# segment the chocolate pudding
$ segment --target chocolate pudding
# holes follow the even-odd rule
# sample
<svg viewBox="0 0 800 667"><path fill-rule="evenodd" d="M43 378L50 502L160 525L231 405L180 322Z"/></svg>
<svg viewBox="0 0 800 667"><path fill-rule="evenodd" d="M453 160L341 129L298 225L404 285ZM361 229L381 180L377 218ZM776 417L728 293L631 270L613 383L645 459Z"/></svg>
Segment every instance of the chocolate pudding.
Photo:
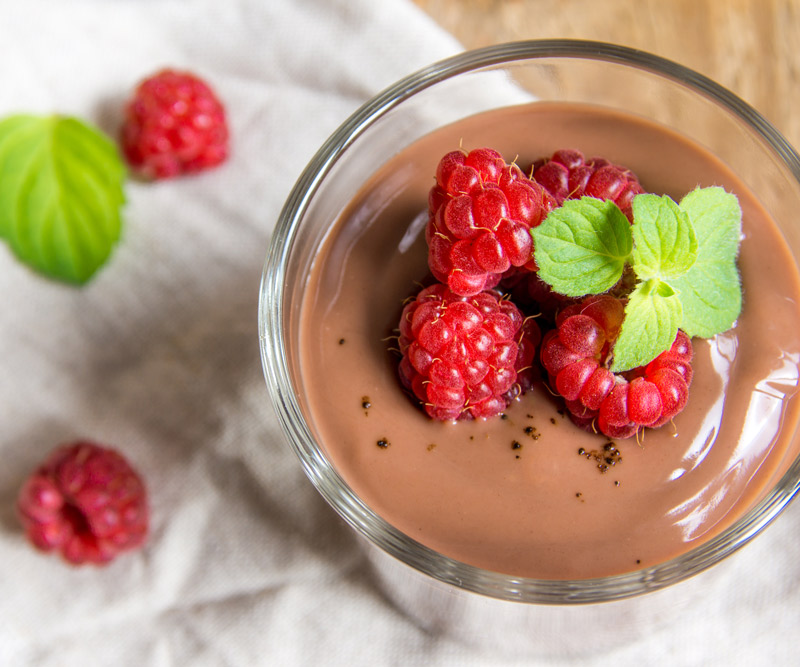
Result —
<svg viewBox="0 0 800 667"><path fill-rule="evenodd" d="M495 572L542 579L583 579L623 573L664 562L716 536L762 498L797 455L798 363L800 356L800 284L797 266L777 227L747 187L708 151L671 131L644 120L593 107L536 103L479 115L431 134L392 158L372 176L333 225L315 259L304 296L300 326L301 402L308 423L333 465L358 496L381 517L412 538L454 559ZM453 423L434 422L401 391L389 338L397 324L403 301L428 273L424 231L427 197L440 156L462 144L467 149L488 146L523 165L561 148L575 148L633 169L646 190L679 199L696 186L719 185L738 196L743 212L744 237L739 258L744 294L744 310L733 329L710 340L694 339L694 374L688 406L669 425L645 432L643 438L614 441L580 430L570 422L562 406L541 384L512 404L501 418Z"/></svg>

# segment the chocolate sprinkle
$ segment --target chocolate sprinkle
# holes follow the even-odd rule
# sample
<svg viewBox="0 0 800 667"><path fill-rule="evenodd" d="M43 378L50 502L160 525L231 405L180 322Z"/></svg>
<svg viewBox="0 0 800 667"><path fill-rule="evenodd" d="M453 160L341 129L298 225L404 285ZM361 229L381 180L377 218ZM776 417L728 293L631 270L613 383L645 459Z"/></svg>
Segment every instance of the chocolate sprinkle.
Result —
<svg viewBox="0 0 800 667"><path fill-rule="evenodd" d="M541 434L537 432L536 428L532 426L529 426L524 429L524 433L530 437L534 440L538 440L540 438Z"/></svg>
<svg viewBox="0 0 800 667"><path fill-rule="evenodd" d="M578 454L590 460L594 460L597 464L597 468L601 473L605 473L612 467L616 466L622 462L622 454L613 442L608 442L604 445L602 450L592 450L587 452L585 448L582 447L578 449ZM618 482L614 483L618 486Z"/></svg>

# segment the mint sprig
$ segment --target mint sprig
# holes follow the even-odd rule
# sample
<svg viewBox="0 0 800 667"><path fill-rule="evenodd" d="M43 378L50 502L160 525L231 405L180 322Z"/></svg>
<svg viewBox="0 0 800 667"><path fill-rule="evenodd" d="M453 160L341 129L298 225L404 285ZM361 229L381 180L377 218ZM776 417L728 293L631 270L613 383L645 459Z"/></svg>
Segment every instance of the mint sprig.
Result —
<svg viewBox="0 0 800 667"><path fill-rule="evenodd" d="M710 337L728 330L739 316L742 301L740 281L736 261L741 233L741 209L735 196L718 187L695 189L678 204L668 197L649 194L636 195L632 203L633 221L631 226L615 204L586 197L565 202L562 207L553 211L542 224L532 230L539 276L557 292L574 298L608 291L621 277L627 263L631 266L638 282L629 297L621 330L615 345L611 371L620 372L644 365L669 348L680 328L690 336Z"/></svg>
<svg viewBox="0 0 800 667"><path fill-rule="evenodd" d="M49 277L78 284L87 282L106 261L120 235L125 169L113 142L98 130L75 118L56 116L14 115L0 121L0 237L5 239L16 256L32 268Z"/></svg>

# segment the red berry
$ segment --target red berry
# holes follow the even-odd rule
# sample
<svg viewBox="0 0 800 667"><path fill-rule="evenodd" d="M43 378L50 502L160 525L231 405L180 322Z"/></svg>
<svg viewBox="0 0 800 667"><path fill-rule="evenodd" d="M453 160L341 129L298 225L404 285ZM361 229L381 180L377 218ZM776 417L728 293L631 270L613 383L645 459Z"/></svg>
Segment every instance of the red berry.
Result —
<svg viewBox="0 0 800 667"><path fill-rule="evenodd" d="M556 204L554 198L540 185L527 178L515 164L506 164L500 153L484 147L470 152L454 151L445 155L437 166L436 183L429 194L429 220L426 233L429 249L429 267L436 278L460 296L472 296L497 285L502 274L511 268L532 263L532 240L529 229L541 223Z"/></svg>
<svg viewBox="0 0 800 667"><path fill-rule="evenodd" d="M193 74L166 69L159 72L140 83L125 109L125 118L122 130L122 149L130 165L144 178L163 179L204 170L222 163L228 155L228 130L223 106L208 84Z"/></svg>
<svg viewBox="0 0 800 667"><path fill-rule="evenodd" d="M587 297L579 302L568 305L556 317L556 328L546 334L542 342L540 355L542 364L549 375L551 385L563 398L574 422L587 430L598 429L608 437L623 438L632 436L642 427L658 427L671 419L682 410L688 399L688 387L691 381L692 346L689 337L680 330L671 347L647 365L621 374L614 374L609 369L614 345L624 318L624 306L619 299L606 294Z"/></svg>
<svg viewBox="0 0 800 667"><path fill-rule="evenodd" d="M494 292L484 292L468 297L459 296L445 285L438 283L420 291L416 298L405 306L401 317L399 345L402 357L399 367L399 376L403 385L412 392L433 419L448 420L496 416L502 412L516 396L530 388L533 381L531 367L540 338L538 326L533 319L524 319L517 307ZM449 174L455 179L460 172L451 167Z"/></svg>
<svg viewBox="0 0 800 667"><path fill-rule="evenodd" d="M581 152L574 150L558 150L548 159L540 160L533 164L533 179L547 189L560 206L564 200L589 196L601 199L614 201L628 218L631 219L631 206L634 196L644 192L635 174L626 168L612 164L607 160L597 157L586 160Z"/></svg>
<svg viewBox="0 0 800 667"><path fill-rule="evenodd" d="M521 308L526 308L532 312L539 313L549 320L553 318L555 314L568 305L574 302L573 298L565 296L553 291L551 287L540 278L538 272L532 272L524 267L518 269L512 268L503 275L499 288L510 295L511 299Z"/></svg>
<svg viewBox="0 0 800 667"><path fill-rule="evenodd" d="M537 160L531 167L532 179L546 189L553 197L559 207L565 200L587 196L614 201L628 218L632 221L632 202L635 195L644 192L635 174L623 167L611 164L607 159L597 157L587 160L578 150L557 150L550 158ZM574 301L554 292L535 274L535 262L529 262L520 269L511 268L502 278L501 288L512 293L520 305L539 309L546 318L551 318L560 309ZM628 270L619 282L610 292L617 296L624 296L634 288L634 275Z"/></svg>
<svg viewBox="0 0 800 667"><path fill-rule="evenodd" d="M18 496L17 506L20 519L30 541L42 551L58 550L66 560L74 564L90 563L99 564L107 563L121 552L142 545L148 531L148 511L145 487L139 475L118 452L86 441L80 441L54 450L25 483Z"/></svg>

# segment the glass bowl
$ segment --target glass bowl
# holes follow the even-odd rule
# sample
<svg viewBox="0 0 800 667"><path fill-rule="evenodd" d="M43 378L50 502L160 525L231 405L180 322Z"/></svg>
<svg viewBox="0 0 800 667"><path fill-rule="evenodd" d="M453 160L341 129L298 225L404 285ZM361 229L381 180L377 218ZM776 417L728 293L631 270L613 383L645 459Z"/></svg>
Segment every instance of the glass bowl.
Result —
<svg viewBox="0 0 800 667"><path fill-rule="evenodd" d="M281 213L267 254L260 294L259 325L264 372L283 429L307 476L326 500L365 541L379 577L401 607L431 627L447 624L468 628L465 612L456 610L455 599L489 609L474 626L482 629L487 618L508 625L509 616L520 613L503 605L501 614L494 602L521 602L536 605L573 605L619 601L676 584L723 560L750 540L779 514L800 488L800 463L796 438L774 473L769 487L746 513L716 537L671 560L623 574L597 578L566 580L533 579L502 574L457 561L423 545L386 522L357 495L339 473L316 438L304 403L298 344L301 307L309 273L321 244L356 192L385 161L425 135L451 123L497 108L538 101L598 104L644 117L674 130L707 148L758 195L761 204L776 222L794 258L800 257L800 231L793 214L800 206L800 158L783 137L749 105L704 76L648 53L604 43L569 40L545 40L511 43L463 53L434 64L396 83L360 107L322 146L297 181Z"/></svg>

